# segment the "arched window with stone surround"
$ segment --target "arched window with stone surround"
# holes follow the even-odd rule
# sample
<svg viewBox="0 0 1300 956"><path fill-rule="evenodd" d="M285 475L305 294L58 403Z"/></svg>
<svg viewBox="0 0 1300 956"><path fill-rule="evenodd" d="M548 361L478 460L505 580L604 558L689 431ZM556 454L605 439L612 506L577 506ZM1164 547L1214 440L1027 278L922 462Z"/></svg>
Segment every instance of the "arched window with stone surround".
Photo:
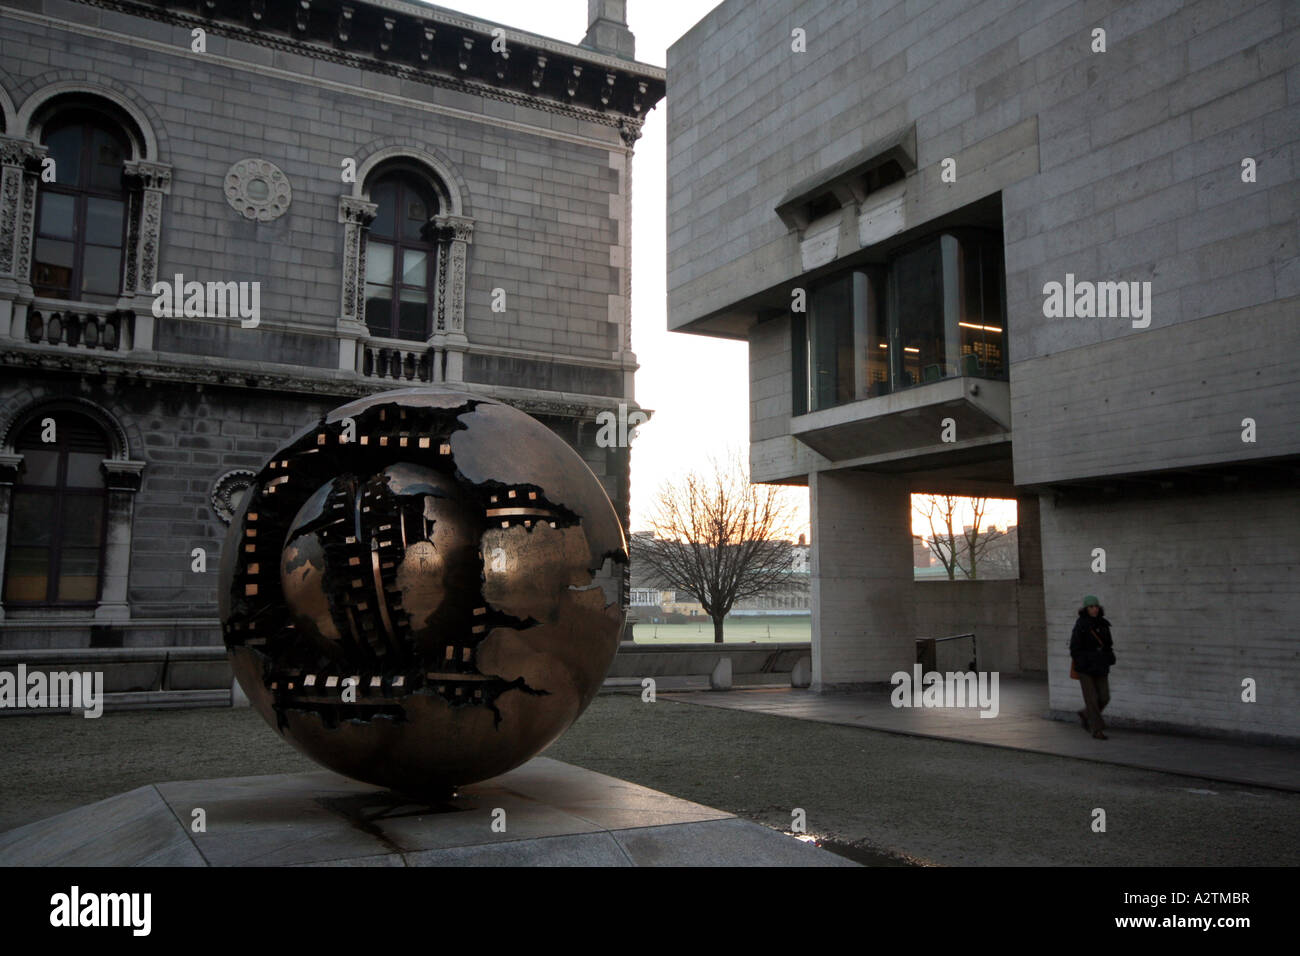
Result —
<svg viewBox="0 0 1300 956"><path fill-rule="evenodd" d="M170 191L171 167L160 161L159 141L147 112L132 95L79 80L58 80L29 95L0 140L0 238L0 282L14 282L21 293L11 313L0 316L0 339L19 338L50 345L149 349L153 348L153 315L132 305L142 297L151 297L159 266L164 198Z"/></svg>
<svg viewBox="0 0 1300 956"><path fill-rule="evenodd" d="M426 381L461 381L467 342L464 331L468 248L472 241L474 220L466 215L463 185L449 164L419 147L392 146L381 149L360 163L351 193L339 198L339 222L344 225L339 330L341 336L340 367L371 377Z"/></svg>
<svg viewBox="0 0 1300 956"><path fill-rule="evenodd" d="M404 167L377 175L369 189L369 199L377 207L367 234L365 284L365 322L372 335L424 342L434 329L439 245L435 218L441 210L438 192L430 181Z"/></svg>
<svg viewBox="0 0 1300 956"><path fill-rule="evenodd" d="M12 445L23 461L13 485L10 508L3 597L6 606L94 606L100 597L105 541L107 487L102 462L111 456L111 442L97 422L85 415L64 411L59 413L52 442L46 442L48 420L36 415L17 434Z"/></svg>
<svg viewBox="0 0 1300 956"><path fill-rule="evenodd" d="M55 178L49 182L42 181L39 187L31 280L35 295L64 300L114 302L121 294L127 217L126 161L132 157L128 138L120 127L101 114L84 108L62 111L42 129L42 142L54 164Z"/></svg>

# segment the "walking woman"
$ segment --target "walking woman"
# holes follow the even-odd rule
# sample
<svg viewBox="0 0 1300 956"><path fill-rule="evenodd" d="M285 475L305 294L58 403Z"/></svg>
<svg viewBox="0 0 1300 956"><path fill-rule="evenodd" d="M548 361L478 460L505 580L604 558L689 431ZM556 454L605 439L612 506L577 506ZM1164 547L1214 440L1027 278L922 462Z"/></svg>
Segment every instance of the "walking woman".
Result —
<svg viewBox="0 0 1300 956"><path fill-rule="evenodd" d="M1115 662L1110 625L1096 596L1087 595L1079 611L1070 640L1071 676L1079 680L1086 708L1077 712L1082 723L1094 738L1106 740L1102 713L1110 698L1108 675L1109 669Z"/></svg>

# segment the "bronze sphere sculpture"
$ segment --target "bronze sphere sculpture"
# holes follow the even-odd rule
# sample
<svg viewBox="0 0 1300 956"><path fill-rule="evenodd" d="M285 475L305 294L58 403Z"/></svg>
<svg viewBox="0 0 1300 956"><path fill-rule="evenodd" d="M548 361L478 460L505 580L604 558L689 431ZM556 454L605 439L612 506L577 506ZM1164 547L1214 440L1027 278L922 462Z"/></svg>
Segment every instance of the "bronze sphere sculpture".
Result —
<svg viewBox="0 0 1300 956"><path fill-rule="evenodd" d="M222 556L219 600L224 638L237 680L255 709L295 747L324 766L358 779L429 799L517 767L559 737L594 699L618 647L624 619L620 585L628 554L620 522L599 481L568 443L531 416L489 398L434 387L386 392L344 405L297 435L261 469L232 522Z"/></svg>

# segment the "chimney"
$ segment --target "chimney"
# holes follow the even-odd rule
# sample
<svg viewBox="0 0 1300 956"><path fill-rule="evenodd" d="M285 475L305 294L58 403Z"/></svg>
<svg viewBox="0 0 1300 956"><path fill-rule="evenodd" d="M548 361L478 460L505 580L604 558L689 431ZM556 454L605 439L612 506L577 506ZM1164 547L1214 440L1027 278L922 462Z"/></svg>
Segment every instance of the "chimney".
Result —
<svg viewBox="0 0 1300 956"><path fill-rule="evenodd" d="M627 25L626 16L627 0L588 0L588 10L589 28L581 44L599 52L631 60L635 55L635 40Z"/></svg>

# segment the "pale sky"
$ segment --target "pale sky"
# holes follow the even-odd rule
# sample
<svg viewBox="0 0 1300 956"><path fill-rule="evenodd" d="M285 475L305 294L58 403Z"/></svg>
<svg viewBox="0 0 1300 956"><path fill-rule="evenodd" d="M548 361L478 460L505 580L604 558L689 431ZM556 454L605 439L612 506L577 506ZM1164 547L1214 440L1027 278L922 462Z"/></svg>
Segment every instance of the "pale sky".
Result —
<svg viewBox="0 0 1300 956"><path fill-rule="evenodd" d="M636 399L641 406L654 412L652 420L640 428L632 448L632 530L641 530L659 485L694 469L707 469L710 457L724 457L733 449L748 454L748 360L746 343L666 332L666 141L665 100L661 101L647 117L633 160L632 265L632 338L640 368L636 377ZM442 0L438 5L510 27L578 44L587 29L587 0ZM629 26L636 39L637 60L665 67L668 47L719 4L716 0L627 0ZM990 517L998 526L1015 520L1013 506L990 509ZM807 521L807 490L792 489L790 494ZM914 517L914 533L929 533L924 520Z"/></svg>

